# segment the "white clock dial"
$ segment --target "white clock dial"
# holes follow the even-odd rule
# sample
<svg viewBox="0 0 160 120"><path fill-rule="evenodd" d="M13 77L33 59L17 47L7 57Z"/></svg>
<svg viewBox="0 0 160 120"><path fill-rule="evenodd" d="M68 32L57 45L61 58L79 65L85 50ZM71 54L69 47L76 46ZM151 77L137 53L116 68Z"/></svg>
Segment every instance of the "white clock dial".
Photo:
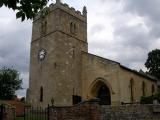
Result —
<svg viewBox="0 0 160 120"><path fill-rule="evenodd" d="M47 52L43 49L41 49L38 54L39 61L40 59L41 61L45 59L46 53Z"/></svg>

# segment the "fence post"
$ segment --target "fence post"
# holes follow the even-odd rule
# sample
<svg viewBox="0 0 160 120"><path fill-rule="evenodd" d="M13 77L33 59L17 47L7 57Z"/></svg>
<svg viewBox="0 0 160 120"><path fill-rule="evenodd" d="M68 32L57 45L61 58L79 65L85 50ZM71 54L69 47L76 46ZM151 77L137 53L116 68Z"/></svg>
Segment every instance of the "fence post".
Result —
<svg viewBox="0 0 160 120"><path fill-rule="evenodd" d="M47 120L51 120L49 118L49 105L48 103L47 112Z"/></svg>
<svg viewBox="0 0 160 120"><path fill-rule="evenodd" d="M0 107L0 120L3 120L4 111L3 108L3 104L1 104Z"/></svg>
<svg viewBox="0 0 160 120"><path fill-rule="evenodd" d="M26 120L25 117L25 111L26 113L25 109L25 105L24 107L24 120Z"/></svg>

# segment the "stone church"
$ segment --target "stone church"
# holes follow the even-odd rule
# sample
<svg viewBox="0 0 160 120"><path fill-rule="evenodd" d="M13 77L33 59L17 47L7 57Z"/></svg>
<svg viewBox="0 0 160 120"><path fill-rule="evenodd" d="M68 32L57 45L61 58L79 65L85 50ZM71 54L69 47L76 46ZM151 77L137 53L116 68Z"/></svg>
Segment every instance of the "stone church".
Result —
<svg viewBox="0 0 160 120"><path fill-rule="evenodd" d="M66 4L60 2L60 0L56 0L56 4L51 4L50 6L45 8L40 12L36 15L33 21L32 36L31 46L30 63L30 67L29 88L27 91L27 99L28 103L34 106L40 106L45 107L49 104L54 101L54 105L59 106L68 106L79 103L79 102L93 98L99 98L102 105L119 105L123 102L126 103L130 103L139 102L141 96L148 96L153 94L157 89L157 85L156 87L157 80L141 71L139 72L128 68L115 61L110 60L105 58L88 53L87 32L87 10L84 6L82 13L76 10L72 7L70 7Z"/></svg>

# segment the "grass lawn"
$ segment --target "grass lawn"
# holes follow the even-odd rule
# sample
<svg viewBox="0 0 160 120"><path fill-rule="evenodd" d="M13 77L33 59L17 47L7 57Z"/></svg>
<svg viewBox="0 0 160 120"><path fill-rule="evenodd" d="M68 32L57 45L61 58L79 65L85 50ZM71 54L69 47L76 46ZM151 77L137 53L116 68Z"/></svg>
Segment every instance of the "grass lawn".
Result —
<svg viewBox="0 0 160 120"><path fill-rule="evenodd" d="M24 117L16 117L16 120L24 120Z"/></svg>
<svg viewBox="0 0 160 120"><path fill-rule="evenodd" d="M37 117L36 115L36 119L39 120L37 119L42 120L46 120L44 116L39 116ZM16 120L24 120L24 117L16 117ZM32 119L30 116L29 120L35 120L35 117L32 116Z"/></svg>

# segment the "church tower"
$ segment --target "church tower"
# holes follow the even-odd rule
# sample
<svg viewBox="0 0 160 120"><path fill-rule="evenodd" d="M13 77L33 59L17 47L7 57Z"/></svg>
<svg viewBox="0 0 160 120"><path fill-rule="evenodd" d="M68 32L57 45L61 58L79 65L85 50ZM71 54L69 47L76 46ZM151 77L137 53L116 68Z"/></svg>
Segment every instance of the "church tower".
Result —
<svg viewBox="0 0 160 120"><path fill-rule="evenodd" d="M27 101L33 106L40 106L45 107L52 102L50 101L54 99L54 104L57 106L68 106L73 104L73 94L80 98L82 94L81 71L81 51L88 52L87 35L87 12L86 7L83 8L83 12L77 11L74 8L70 7L66 4L61 3L60 0L56 0L56 3L51 5L47 7L37 14L33 21L32 36L31 46L30 61L30 71L29 84L29 88L27 92Z"/></svg>

